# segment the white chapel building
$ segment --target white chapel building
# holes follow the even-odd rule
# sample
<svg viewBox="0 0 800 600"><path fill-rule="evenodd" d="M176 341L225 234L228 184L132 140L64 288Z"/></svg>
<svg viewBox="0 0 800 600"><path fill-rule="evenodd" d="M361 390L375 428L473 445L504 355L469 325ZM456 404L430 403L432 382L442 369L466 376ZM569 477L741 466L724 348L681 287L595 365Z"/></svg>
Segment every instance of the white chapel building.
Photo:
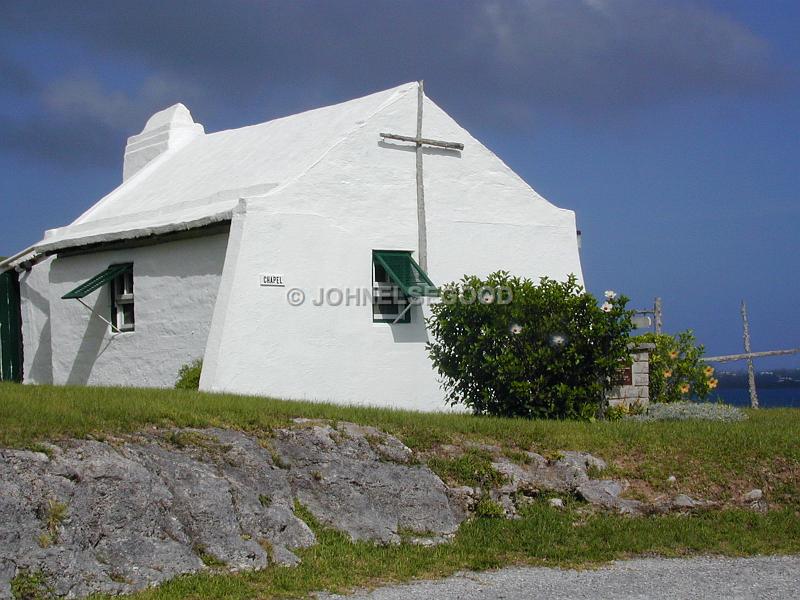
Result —
<svg viewBox="0 0 800 600"><path fill-rule="evenodd" d="M445 410L442 391L426 351L428 302L436 302L436 287L470 274L483 276L500 269L528 278L582 276L574 212L553 206L421 92L421 84L410 83L358 99L238 129L207 134L181 103L151 116L141 133L130 137L125 148L122 183L67 226L47 231L40 242L0 263L0 329L2 378L34 384L60 384L172 387L181 365L203 358L201 390L427 410Z"/></svg>

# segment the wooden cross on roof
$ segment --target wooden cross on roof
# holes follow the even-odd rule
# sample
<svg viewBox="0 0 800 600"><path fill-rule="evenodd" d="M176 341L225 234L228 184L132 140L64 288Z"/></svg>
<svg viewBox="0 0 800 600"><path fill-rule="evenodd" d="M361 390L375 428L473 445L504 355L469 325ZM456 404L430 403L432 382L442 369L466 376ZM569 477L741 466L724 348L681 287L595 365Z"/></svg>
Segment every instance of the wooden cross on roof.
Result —
<svg viewBox="0 0 800 600"><path fill-rule="evenodd" d="M427 273L427 239L424 195L423 172L423 146L430 146L459 151L464 150L464 144L431 139L422 137L422 125L424 90L422 81L418 81L417 123L416 137L387 133L379 134L384 140L388 139L415 143L416 149L416 178L417 200L419 258L419 264L423 271Z"/></svg>

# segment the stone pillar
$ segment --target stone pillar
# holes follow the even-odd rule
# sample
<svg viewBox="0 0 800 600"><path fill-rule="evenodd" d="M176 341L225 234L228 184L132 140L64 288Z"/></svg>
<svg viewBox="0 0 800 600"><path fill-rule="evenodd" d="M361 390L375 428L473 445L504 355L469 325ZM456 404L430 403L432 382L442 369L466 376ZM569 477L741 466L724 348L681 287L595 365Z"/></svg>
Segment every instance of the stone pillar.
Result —
<svg viewBox="0 0 800 600"><path fill-rule="evenodd" d="M646 406L649 402L649 353L656 348L654 343L634 343L629 345L632 359L632 366L619 370L617 383L608 394L608 401L610 406L622 406L629 407L636 404Z"/></svg>

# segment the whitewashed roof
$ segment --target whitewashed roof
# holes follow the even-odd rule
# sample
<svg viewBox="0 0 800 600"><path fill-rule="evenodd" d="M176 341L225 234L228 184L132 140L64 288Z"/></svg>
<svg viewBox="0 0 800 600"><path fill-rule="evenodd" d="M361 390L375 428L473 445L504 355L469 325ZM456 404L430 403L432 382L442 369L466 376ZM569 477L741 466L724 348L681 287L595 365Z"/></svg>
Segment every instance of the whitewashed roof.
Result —
<svg viewBox="0 0 800 600"><path fill-rule="evenodd" d="M247 127L204 135L183 105L175 105L151 117L141 134L130 138L126 152L126 171L132 171L120 186L99 201L70 225L45 232L45 238L34 247L39 252L80 245L182 230L229 219L240 198L264 195L274 189L298 178L355 129L403 95L416 88L417 83L410 83L361 98ZM156 158L134 158L139 162L129 169L128 158L137 152L147 152L148 144L159 147ZM181 127L178 143L168 140L170 127Z"/></svg>

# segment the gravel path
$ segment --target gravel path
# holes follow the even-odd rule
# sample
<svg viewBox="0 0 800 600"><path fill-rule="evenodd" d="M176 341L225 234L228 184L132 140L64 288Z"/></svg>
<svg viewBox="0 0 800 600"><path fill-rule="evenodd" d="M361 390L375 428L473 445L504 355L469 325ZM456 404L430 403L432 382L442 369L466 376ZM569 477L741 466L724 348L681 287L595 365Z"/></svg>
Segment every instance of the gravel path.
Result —
<svg viewBox="0 0 800 600"><path fill-rule="evenodd" d="M479 573L460 573L447 579L436 581L423 581L383 588L350 596L319 595L324 599L417 600L484 599L488 600L541 599L551 600L582 599L600 600L647 599L698 599L723 598L727 600L754 599L800 599L800 556L784 557L762 557L739 559L708 557L685 559L641 559L617 562L595 570L566 570L536 567L517 567Z"/></svg>

